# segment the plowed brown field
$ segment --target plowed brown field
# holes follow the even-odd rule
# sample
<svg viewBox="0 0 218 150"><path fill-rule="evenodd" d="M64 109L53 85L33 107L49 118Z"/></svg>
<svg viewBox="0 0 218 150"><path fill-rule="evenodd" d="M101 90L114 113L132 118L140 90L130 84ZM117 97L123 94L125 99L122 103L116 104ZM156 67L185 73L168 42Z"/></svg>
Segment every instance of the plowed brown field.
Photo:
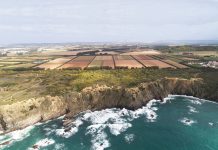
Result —
<svg viewBox="0 0 218 150"><path fill-rule="evenodd" d="M60 66L74 58L76 57L74 56L71 57L61 58L56 59L40 65L38 66L36 66L36 68L49 69L54 69L60 67Z"/></svg>
<svg viewBox="0 0 218 150"><path fill-rule="evenodd" d="M114 68L114 64L112 56L96 56L94 60L92 61L88 67L99 67L112 68L113 69Z"/></svg>
<svg viewBox="0 0 218 150"><path fill-rule="evenodd" d="M96 56L80 56L78 57L77 57L71 61L67 63L60 67L61 69L68 68L78 68L83 69L87 67L92 61L95 57Z"/></svg>

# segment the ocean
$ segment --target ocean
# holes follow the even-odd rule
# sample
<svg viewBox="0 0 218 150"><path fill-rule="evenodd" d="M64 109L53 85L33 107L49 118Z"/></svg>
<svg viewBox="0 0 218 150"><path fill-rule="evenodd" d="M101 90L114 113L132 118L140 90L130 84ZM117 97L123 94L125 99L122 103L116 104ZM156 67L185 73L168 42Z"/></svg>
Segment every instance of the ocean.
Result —
<svg viewBox="0 0 218 150"><path fill-rule="evenodd" d="M184 96L169 95L164 101L152 100L145 106L134 111L125 109L107 109L93 112L89 111L83 112L77 116L75 120L73 121L70 129L66 133L62 124L63 117L34 125L21 130L16 131L0 136L0 143L7 143L7 145L1 145L0 149L9 150L29 150L33 149L52 150L134 150L214 150L218 150L218 104L216 103L192 97Z"/></svg>

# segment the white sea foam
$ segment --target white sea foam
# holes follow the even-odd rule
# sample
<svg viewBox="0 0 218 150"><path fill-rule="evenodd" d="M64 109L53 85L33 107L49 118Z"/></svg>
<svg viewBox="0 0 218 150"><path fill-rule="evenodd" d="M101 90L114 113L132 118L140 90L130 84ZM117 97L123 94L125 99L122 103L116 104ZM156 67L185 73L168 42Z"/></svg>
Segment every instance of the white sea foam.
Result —
<svg viewBox="0 0 218 150"><path fill-rule="evenodd" d="M54 124L50 126L53 128L57 128L57 126L58 125Z"/></svg>
<svg viewBox="0 0 218 150"><path fill-rule="evenodd" d="M107 135L104 131L104 130L107 125L105 124L93 124L95 125L91 125L87 127L87 131L86 134L90 134L92 137L91 144L92 142L92 149L95 150L102 150L108 147L110 147L110 143L107 139Z"/></svg>
<svg viewBox="0 0 218 150"><path fill-rule="evenodd" d="M189 108L189 112L192 113L198 113L198 111L196 110L197 109L191 106L186 106Z"/></svg>
<svg viewBox="0 0 218 150"><path fill-rule="evenodd" d="M110 127L109 128L112 134L117 135L121 133L119 132L123 132L130 127L131 127L131 124L126 122L128 122L128 121L139 117L144 115L146 116L148 121L153 122L157 118L157 114L154 112L158 110L157 107L153 107L154 104L160 101L155 100L151 100L147 105L134 111L129 110L125 109L107 109L100 111L89 112L85 114L84 113L83 119L90 122L92 125L96 125L96 127L102 126L106 127ZM89 126L92 127L94 126Z"/></svg>
<svg viewBox="0 0 218 150"><path fill-rule="evenodd" d="M130 111L124 108L122 109L118 112L118 115L122 117L127 116L131 115L130 114Z"/></svg>
<svg viewBox="0 0 218 150"><path fill-rule="evenodd" d="M150 122L154 122L156 120L157 116L156 112L150 108L146 107L142 107L142 108L135 110L137 111L132 111L132 116L135 118L137 118L143 115L146 115L147 120Z"/></svg>
<svg viewBox="0 0 218 150"><path fill-rule="evenodd" d="M45 135L48 136L54 132L55 132L55 129L50 128L46 127L42 129L46 132Z"/></svg>
<svg viewBox="0 0 218 150"><path fill-rule="evenodd" d="M93 124L95 125L91 125L87 127L87 131L86 134L91 134L91 135L102 132L103 130L103 128L104 130L107 125L105 124Z"/></svg>
<svg viewBox="0 0 218 150"><path fill-rule="evenodd" d="M106 148L110 147L110 144L108 140L107 139L107 135L106 133L102 131L102 132L97 133L92 139L91 141L92 143L92 149L95 150L104 150Z"/></svg>
<svg viewBox="0 0 218 150"><path fill-rule="evenodd" d="M53 149L58 150L63 150L65 146L62 142L62 144L58 143L59 144L55 144L55 148Z"/></svg>
<svg viewBox="0 0 218 150"><path fill-rule="evenodd" d="M99 111L88 111L81 113L77 119L72 123L73 125L66 133L64 128L58 129L54 129L58 126L52 126L48 128L44 128L46 135L50 135L51 133L55 131L57 135L68 138L77 133L81 125L86 121L89 125L86 129L86 134L90 134L92 138L91 140L92 144L92 149L100 150L111 146L107 135L105 131L106 128L109 129L110 133L116 136L127 131L127 129L132 127L131 121L137 118L142 117L146 117L147 122L155 122L158 116L157 113L158 107L156 107L156 104L164 104L171 100L174 100L178 95L170 95L162 100L164 101L156 100L152 100L147 103L147 105L134 111L125 109L107 109ZM14 133L11 139L17 140L21 140L27 136L29 131L25 132L19 133L19 130ZM197 123L197 121L186 118L179 120L179 121L186 125L190 126L194 123ZM198 104L198 105L202 104L203 100L196 98L188 96L181 96L191 98L190 102L194 104ZM133 134L126 134L124 138L127 143L131 142L135 139ZM190 112L193 113L199 112L193 106L188 106ZM44 141L41 141L42 145L46 143L53 143L51 142L45 142L46 140L45 138ZM58 143L54 146L58 148ZM62 117L57 119L63 119L63 115ZM209 125L213 125L211 122ZM0 139L1 142L1 136Z"/></svg>
<svg viewBox="0 0 218 150"><path fill-rule="evenodd" d="M5 135L0 135L0 141L4 140L6 138Z"/></svg>
<svg viewBox="0 0 218 150"><path fill-rule="evenodd" d="M163 101L160 101L161 104L164 104L173 99L172 98L172 97L169 96L165 98L164 97Z"/></svg>
<svg viewBox="0 0 218 150"><path fill-rule="evenodd" d="M78 132L78 128L76 127L70 127L72 128L68 131L66 133L64 128L60 129L56 129L56 135L61 136L67 138L71 137L73 135Z"/></svg>
<svg viewBox="0 0 218 150"><path fill-rule="evenodd" d="M185 117L186 118L184 118L180 120L179 121L183 123L185 125L190 126L195 123L197 123L197 121L190 119L189 119Z"/></svg>
<svg viewBox="0 0 218 150"><path fill-rule="evenodd" d="M205 101L214 103L214 102L203 99L198 98L196 97L184 95L168 95L168 98L176 99L174 98L179 97L183 97L188 98L191 103L193 104L200 105L205 102Z"/></svg>
<svg viewBox="0 0 218 150"><path fill-rule="evenodd" d="M38 126L43 124L45 123L39 122L34 125Z"/></svg>
<svg viewBox="0 0 218 150"><path fill-rule="evenodd" d="M27 127L21 130L17 130L4 135L0 136L0 143L9 142L7 145L1 146L0 145L0 149L3 148L7 147L11 145L15 142L17 141L21 141L31 135L30 134L29 132L33 129L34 129L34 126L30 126L28 127Z"/></svg>
<svg viewBox="0 0 218 150"><path fill-rule="evenodd" d="M5 146L8 146L12 144L14 143L12 142L19 141L20 141L28 137L30 134L29 132L34 128L34 126L31 126L27 127L21 130L17 130L4 135L0 136L0 143L3 143L7 141L9 142L9 144Z"/></svg>
<svg viewBox="0 0 218 150"><path fill-rule="evenodd" d="M61 136L67 138L68 138L77 133L79 129L78 130L79 126L83 124L82 120L79 118L77 118L73 123L73 127L70 127L69 131L65 131L65 129L64 128L60 129L56 129L56 135Z"/></svg>
<svg viewBox="0 0 218 150"><path fill-rule="evenodd" d="M191 99L191 102L193 102L193 104L197 104L200 105L204 103L204 102L215 103L213 104L218 104L217 102L205 99L201 99L193 96L181 95L169 95L167 96L172 98L181 97L185 97Z"/></svg>
<svg viewBox="0 0 218 150"><path fill-rule="evenodd" d="M103 124L111 121L112 122L116 122L116 123L120 122L121 123L125 121L121 116L119 113L120 110L116 109L105 109L105 110L90 112L84 115L83 119L87 121L89 121L93 124Z"/></svg>
<svg viewBox="0 0 218 150"><path fill-rule="evenodd" d="M135 135L133 134L126 134L124 138L127 143L130 144L133 140L134 142Z"/></svg>
<svg viewBox="0 0 218 150"><path fill-rule="evenodd" d="M65 115L63 115L59 117L56 119L60 120L64 119Z"/></svg>
<svg viewBox="0 0 218 150"><path fill-rule="evenodd" d="M102 126L93 126L90 128L88 129L92 129L87 133L93 133L91 134L92 136L92 141L91 139L92 145L92 149L97 150L102 150L110 146L110 144L108 140L107 139L107 134L103 131L104 127L104 125ZM94 128L98 130L93 130Z"/></svg>
<svg viewBox="0 0 218 150"><path fill-rule="evenodd" d="M88 111L81 117L83 121L86 121L92 125L87 126L87 130L86 134L90 134L92 137L92 148L95 149L103 149L110 146L110 144L108 140L107 139L107 135L104 130L107 128L109 128L110 133L116 136L124 132L129 128L132 127L131 121L139 117L144 116L145 116L148 122L153 122L157 119L157 115L156 112L158 109L155 105L157 102L160 103L160 100L152 100L147 103L147 105L134 111L125 109L107 109L99 111L93 111L95 112ZM133 137L131 134L128 139L131 141Z"/></svg>
<svg viewBox="0 0 218 150"><path fill-rule="evenodd" d="M192 104L201 105L203 103L201 102L200 101L196 99L197 100L189 100Z"/></svg>
<svg viewBox="0 0 218 150"><path fill-rule="evenodd" d="M52 139L44 138L46 139L43 139L37 142L35 145L38 145L40 147L45 147L49 145L51 145L55 143L56 142Z"/></svg>
<svg viewBox="0 0 218 150"><path fill-rule="evenodd" d="M9 132L9 137L10 135L12 140L20 141L29 136L30 134L29 133L34 127L35 126L31 126L27 127L21 130L17 130L10 133Z"/></svg>
<svg viewBox="0 0 218 150"><path fill-rule="evenodd" d="M156 110L157 112L158 108L153 106L156 102L161 102L158 100L152 100L148 102L147 105L134 111L129 110L125 109L107 109L99 111L90 112L92 111L90 111L84 114L83 119L84 120L91 122L93 124L99 124L114 123L116 124L121 123L119 124L124 123L130 120L132 120L141 116L145 115L149 121L154 121L157 117Z"/></svg>
<svg viewBox="0 0 218 150"><path fill-rule="evenodd" d="M211 122L207 123L211 126L213 126L215 124Z"/></svg>
<svg viewBox="0 0 218 150"><path fill-rule="evenodd" d="M37 149L38 150L43 147L46 147L55 143L56 142L52 139L44 138L46 139L43 139L34 144L35 145L31 148L28 149L31 150L36 150Z"/></svg>
<svg viewBox="0 0 218 150"><path fill-rule="evenodd" d="M131 116L133 116L133 118L137 118L143 115L146 115L147 120L150 122L155 122L155 119L156 121L158 115L157 115L155 111L159 110L158 109L157 107L151 107L157 102L161 102L158 100L152 100L148 102L146 106L143 107L138 109L135 111L131 111Z"/></svg>
<svg viewBox="0 0 218 150"><path fill-rule="evenodd" d="M129 123L123 123L121 124L108 124L108 126L110 130L111 134L116 135L116 136L125 131L129 128L133 126Z"/></svg>

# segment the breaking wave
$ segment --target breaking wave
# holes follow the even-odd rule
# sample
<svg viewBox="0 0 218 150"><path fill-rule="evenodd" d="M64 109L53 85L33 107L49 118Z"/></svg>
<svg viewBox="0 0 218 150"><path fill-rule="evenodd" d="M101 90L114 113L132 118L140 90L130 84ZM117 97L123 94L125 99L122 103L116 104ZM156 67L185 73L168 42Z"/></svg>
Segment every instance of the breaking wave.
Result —
<svg viewBox="0 0 218 150"><path fill-rule="evenodd" d="M141 133L141 129L139 129L141 134L146 134L156 126L160 127L162 123L171 124L171 122L165 122L169 118L169 109L177 114L172 114L172 124L179 125L179 129L184 127L185 128L197 127L202 123L200 119L196 116L201 113L201 107L205 105L203 104L207 101L193 97L187 96L174 95L170 95L162 100L152 100L147 103L147 105L135 110L121 109L114 108L97 111L92 111L88 110L77 115L77 117L72 120L67 127L62 126L61 121L63 120L63 116L58 118L60 124L56 123L54 124L55 120L50 120L44 123L39 123L34 126L28 127L22 130L19 130L0 136L0 149L10 147L11 145L15 145L21 141L27 138L32 138L31 134L38 130L39 126L42 135L41 138L37 138L37 139L30 143L26 149L46 149L48 148L57 150L62 149L69 149L69 144L62 141L73 141L77 140L78 145L76 146L84 147L84 149L102 150L108 148L113 149L113 138L115 137L122 141L127 145L131 145L137 143L138 139L140 139L139 133L133 131L136 131L135 124L138 121L142 121L139 127L146 131ZM211 129L217 126L217 120L209 119L205 120L205 124ZM163 109L159 106L167 104L166 108ZM89 143L86 143L83 139L84 138L88 138ZM81 134L84 135L80 142L78 136L81 137ZM178 99L178 102L173 101ZM156 133L151 132L151 135ZM86 148L87 144L90 145ZM175 110L175 106L178 110ZM167 119L164 119L165 116Z"/></svg>

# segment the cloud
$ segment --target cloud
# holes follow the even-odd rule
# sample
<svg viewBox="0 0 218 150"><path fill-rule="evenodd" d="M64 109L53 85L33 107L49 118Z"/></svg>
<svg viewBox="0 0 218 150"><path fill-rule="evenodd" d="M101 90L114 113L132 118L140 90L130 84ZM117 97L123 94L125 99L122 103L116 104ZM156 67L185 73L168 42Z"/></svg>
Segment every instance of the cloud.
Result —
<svg viewBox="0 0 218 150"><path fill-rule="evenodd" d="M8 38L0 39L0 42L15 42L18 38L24 42L28 39L34 42L41 41L42 39L46 42L57 40L56 42L71 41L91 41L138 41L165 40L172 39L177 40L200 39L213 39L218 37L218 33L216 32L218 28L217 24L218 20L218 0L158 0L154 1L142 0L109 0L105 1L99 0L67 0L63 1L57 0L18 0L0 1L0 34ZM45 39L49 37L51 39Z"/></svg>

